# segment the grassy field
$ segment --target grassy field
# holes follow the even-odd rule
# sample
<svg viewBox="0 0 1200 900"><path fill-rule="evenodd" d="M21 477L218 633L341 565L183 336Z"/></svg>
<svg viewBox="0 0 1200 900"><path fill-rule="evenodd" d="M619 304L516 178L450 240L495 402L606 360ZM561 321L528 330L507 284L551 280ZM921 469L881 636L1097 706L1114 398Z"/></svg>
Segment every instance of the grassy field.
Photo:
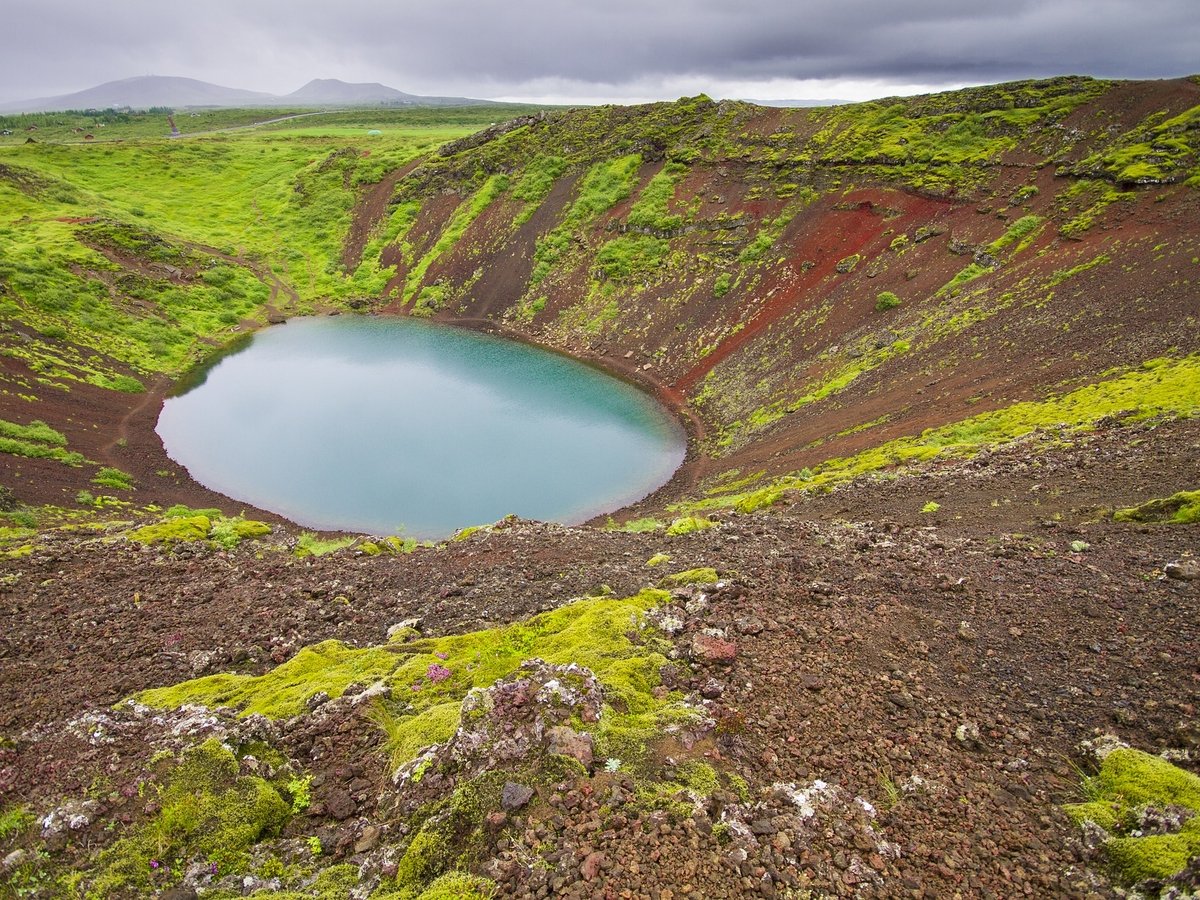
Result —
<svg viewBox="0 0 1200 900"><path fill-rule="evenodd" d="M139 371L179 373L213 343L224 343L243 319L263 320L268 302L297 311L380 293L389 273L379 271L376 253L353 274L340 271L339 256L357 191L399 166L504 117L528 111L525 107L481 107L439 110L357 110L316 114L250 128L246 125L299 112L292 110L231 110L178 114L184 139L167 138L166 113L106 117L66 114L0 117L0 126L15 133L0 140L0 320L98 351ZM68 388L72 379L114 384L118 376L97 357L82 365L36 340L0 346L0 351L38 362L46 381ZM118 265L129 257L137 258L139 266ZM97 137L83 142L77 127ZM213 132L188 138L188 132Z"/></svg>

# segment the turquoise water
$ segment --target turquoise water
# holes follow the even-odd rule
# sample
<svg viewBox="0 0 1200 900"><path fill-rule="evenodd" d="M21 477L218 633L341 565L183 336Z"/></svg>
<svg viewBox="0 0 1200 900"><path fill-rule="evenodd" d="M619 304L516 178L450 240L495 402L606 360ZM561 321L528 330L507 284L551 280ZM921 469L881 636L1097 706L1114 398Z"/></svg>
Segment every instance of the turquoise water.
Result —
<svg viewBox="0 0 1200 900"><path fill-rule="evenodd" d="M651 398L629 385L575 361L530 346L464 330L405 319L342 317L298 320L257 333L242 349L217 361L188 392L166 400L157 428L168 454L203 485L312 528L442 538L465 526L492 522L508 514L573 524L636 501L667 481L684 458L686 437L677 422Z"/></svg>

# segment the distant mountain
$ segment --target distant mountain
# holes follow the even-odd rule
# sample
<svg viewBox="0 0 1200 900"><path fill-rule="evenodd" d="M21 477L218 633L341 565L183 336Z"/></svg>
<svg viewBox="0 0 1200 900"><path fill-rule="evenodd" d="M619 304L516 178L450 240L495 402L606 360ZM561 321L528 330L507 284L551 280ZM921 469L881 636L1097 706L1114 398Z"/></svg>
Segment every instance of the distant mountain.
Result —
<svg viewBox="0 0 1200 900"><path fill-rule="evenodd" d="M349 83L336 79L314 79L296 91L274 99L287 105L308 106L385 106L390 107L405 106L492 105L495 101L482 100L460 97L447 97L410 94L379 83Z"/></svg>
<svg viewBox="0 0 1200 900"><path fill-rule="evenodd" d="M280 99L301 105L308 104L362 105L367 104L416 102L422 98L378 83L348 83L335 79L313 79L304 86Z"/></svg>
<svg viewBox="0 0 1200 900"><path fill-rule="evenodd" d="M416 106L489 105L493 102L459 97L435 97L409 94L378 83L351 84L335 79L315 79L290 94L278 95L221 86L189 78L168 76L139 76L110 82L71 94L0 104L0 113L42 112L51 110L122 108L143 109L156 106L179 107L321 106Z"/></svg>
<svg viewBox="0 0 1200 900"><path fill-rule="evenodd" d="M100 109L115 107L147 108L157 106L185 107L194 106L234 107L260 105L274 101L270 94L221 86L189 78L166 76L139 76L110 82L71 94L8 103L0 106L0 112L33 112L72 109Z"/></svg>

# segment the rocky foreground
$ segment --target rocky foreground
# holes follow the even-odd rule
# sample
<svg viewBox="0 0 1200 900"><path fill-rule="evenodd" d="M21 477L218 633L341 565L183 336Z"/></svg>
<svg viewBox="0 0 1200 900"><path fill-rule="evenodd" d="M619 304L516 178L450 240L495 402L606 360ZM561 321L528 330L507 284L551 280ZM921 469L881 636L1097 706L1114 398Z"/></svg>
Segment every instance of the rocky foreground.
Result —
<svg viewBox="0 0 1200 900"><path fill-rule="evenodd" d="M1119 894L1104 844L1062 809L1090 797L1082 779L1099 765L1081 743L1105 749L1118 741L1192 765L1200 748L1197 526L1125 523L1057 511L1023 526L887 516L903 497L954 483L930 474L835 492L828 500L852 506L856 522L807 521L800 501L784 513L732 517L687 534L627 533L507 520L462 540L400 556L349 549L302 560L286 550L285 532L226 551L202 543L146 546L61 532L44 537L29 556L4 562L0 787L5 805L5 882L19 896L237 896L267 890L278 896L763 897L1081 897ZM209 674L283 672L297 671L249 700L250 716L131 694ZM377 657L359 656L331 691L296 651L329 638L391 655L417 677L379 676ZM178 811L182 787L204 800L187 814L226 836L228 807L258 810L222 848L163 819ZM973 486L1020 483L1031 460L1000 452ZM495 658L501 676L472 690L459 677ZM1175 886L1141 879L1153 891L1196 890L1195 869ZM580 622L588 635L574 651L567 636ZM541 612L540 626L501 630ZM1192 814L1178 806L1176 833ZM422 707L427 691L447 704Z"/></svg>

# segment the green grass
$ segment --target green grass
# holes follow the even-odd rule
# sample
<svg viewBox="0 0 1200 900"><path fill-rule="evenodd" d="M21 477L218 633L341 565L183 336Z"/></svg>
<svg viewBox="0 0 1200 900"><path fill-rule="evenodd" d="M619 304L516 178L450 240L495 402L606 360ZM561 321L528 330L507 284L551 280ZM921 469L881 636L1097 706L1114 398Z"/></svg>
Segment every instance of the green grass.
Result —
<svg viewBox="0 0 1200 900"><path fill-rule="evenodd" d="M375 139L352 127L312 130L280 126L174 141L143 136L120 143L0 145L0 280L10 289L0 301L0 316L103 353L142 371L178 374L209 349L209 342L225 343L240 318L261 319L274 275L296 292L301 312L316 302L379 294L390 272L379 271L377 243L356 272L343 274L337 262L357 189L400 165L474 129L488 113L476 110L457 125L452 111L439 126L427 116L391 115L394 125ZM78 379L119 390L141 390L138 378L102 367L75 373ZM105 257L111 251L141 259L144 269L129 271ZM168 278L155 264L172 265L189 271L185 280ZM229 262L194 246L211 246L244 262ZM364 111L358 119L387 118L387 113ZM87 225L65 220L94 217L101 220ZM288 296L281 293L275 303L288 304ZM405 223L391 220L393 234Z"/></svg>
<svg viewBox="0 0 1200 900"><path fill-rule="evenodd" d="M626 220L629 227L648 229L656 233L668 233L681 226L685 218L680 214L671 212L670 205L675 197L677 186L687 174L688 166L678 162L667 162L661 171L654 176L640 193L631 208Z"/></svg>
<svg viewBox="0 0 1200 900"><path fill-rule="evenodd" d="M1016 248L1014 252L1018 252L1030 243L1037 235L1043 223L1042 217L1035 215L1027 215L1018 219L1011 224L1002 236L998 238L987 247L992 254L997 254L1015 244Z"/></svg>
<svg viewBox="0 0 1200 900"><path fill-rule="evenodd" d="M535 262L529 285L534 286L546 278L567 253L573 239L599 216L632 193L642 161L641 155L630 154L593 165L582 178L578 193L559 225L539 239L535 251Z"/></svg>
<svg viewBox="0 0 1200 900"><path fill-rule="evenodd" d="M658 271L670 253L670 245L667 240L653 236L638 234L627 234L616 238L603 245L596 255L596 265L609 279L620 281L636 276L643 276Z"/></svg>
<svg viewBox="0 0 1200 900"><path fill-rule="evenodd" d="M120 490L134 490L134 479L132 475L116 468L110 467L101 467L90 482L95 485Z"/></svg>
<svg viewBox="0 0 1200 900"><path fill-rule="evenodd" d="M40 420L34 420L26 426L0 419L0 452L21 457L51 459L76 467L81 466L85 461L82 454L66 450L67 442L65 436Z"/></svg>
<svg viewBox="0 0 1200 900"><path fill-rule="evenodd" d="M552 189L555 183L567 170L567 162L562 156L539 156L526 166L520 180L513 188L512 195L514 199L524 201L525 205L517 216L516 224L522 224L530 219Z"/></svg>

